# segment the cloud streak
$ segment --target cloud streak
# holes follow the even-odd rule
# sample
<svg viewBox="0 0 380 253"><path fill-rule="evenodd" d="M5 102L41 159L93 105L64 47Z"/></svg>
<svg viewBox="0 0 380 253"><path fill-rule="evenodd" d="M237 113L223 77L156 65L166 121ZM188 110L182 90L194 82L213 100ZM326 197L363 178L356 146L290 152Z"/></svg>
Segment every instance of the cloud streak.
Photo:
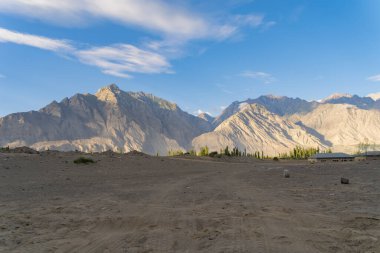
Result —
<svg viewBox="0 0 380 253"><path fill-rule="evenodd" d="M380 82L380 73L379 75L375 75L367 78L367 80L374 82Z"/></svg>
<svg viewBox="0 0 380 253"><path fill-rule="evenodd" d="M264 16L262 15L250 14L246 14L248 15L236 15L234 16L234 20L237 25L243 25L253 27L257 27L264 24Z"/></svg>
<svg viewBox="0 0 380 253"><path fill-rule="evenodd" d="M165 57L156 53L140 49L132 45L126 44L120 44L118 45L103 47L96 47L76 52L76 55L80 61L86 64L99 67L103 73L126 78L130 77L129 73L170 73L170 64Z"/></svg>
<svg viewBox="0 0 380 253"><path fill-rule="evenodd" d="M18 32L0 28L0 42L7 42L30 46L55 52L62 52L77 59L82 63L100 68L103 73L119 77L127 78L131 76L130 73L171 73L169 60L185 56L184 49L189 42L195 40L211 40L222 41L240 33L240 29L244 27L253 28L271 26L270 22L265 22L263 15L251 14L229 16L221 19L214 19L184 8L183 4L162 0L61 0L57 1L49 0L0 0L0 13L9 13L63 26L81 26L102 21L109 21L123 26L142 29L159 36L153 40L148 39L139 47L127 43L97 47L79 48L74 42L56 39Z"/></svg>
<svg viewBox="0 0 380 253"><path fill-rule="evenodd" d="M45 37L28 34L25 34L1 28L0 29L0 43L12 43L29 46L50 51L62 53L62 52L66 55L72 56L84 64L99 67L104 74L125 78L131 77L130 73L171 73L171 65L165 57L155 52L145 50L129 44L119 44L101 47L93 47L81 49L74 46L74 44L64 40L58 40Z"/></svg>
<svg viewBox="0 0 380 253"><path fill-rule="evenodd" d="M177 5L160 0L62 0L58 1L46 0L0 0L0 12L12 13L44 21L52 22L63 25L79 26L90 23L94 20L107 20L128 26L137 26L166 36L186 39L209 38L223 38L230 35L234 31L233 27L226 25L215 24L198 14L193 12L188 11Z"/></svg>
<svg viewBox="0 0 380 253"><path fill-rule="evenodd" d="M276 81L276 78L274 77L270 74L265 72L255 71L245 71L241 73L240 76L253 79L258 80L266 84L268 84L272 83Z"/></svg>
<svg viewBox="0 0 380 253"><path fill-rule="evenodd" d="M22 45L25 45L56 52L61 51L70 51L74 50L73 46L68 41L64 40L51 39L46 37L38 36L29 34L25 34L8 30L0 27L0 42L4 42L14 43Z"/></svg>

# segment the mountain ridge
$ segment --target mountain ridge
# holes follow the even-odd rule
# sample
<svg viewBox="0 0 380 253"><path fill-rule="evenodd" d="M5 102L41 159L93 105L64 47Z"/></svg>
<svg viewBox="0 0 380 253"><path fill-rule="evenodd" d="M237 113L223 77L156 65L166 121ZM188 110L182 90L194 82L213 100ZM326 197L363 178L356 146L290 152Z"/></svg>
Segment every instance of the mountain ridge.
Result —
<svg viewBox="0 0 380 253"><path fill-rule="evenodd" d="M115 85L110 85L99 90L95 95L89 94L77 94L69 98L65 98L59 103L55 101L38 111L13 114L0 118L0 146L30 146L39 150L46 149L72 150L76 149L87 152L104 151L109 149L126 151L131 150L140 150L153 154L157 153L166 154L169 149L190 149L188 145L194 137L210 129L209 123L183 111L175 104L149 94L122 91Z"/></svg>
<svg viewBox="0 0 380 253"><path fill-rule="evenodd" d="M215 118L207 114L195 116L183 111L177 104L144 92L123 92L115 83L101 88L94 94L76 94L69 98L64 98L60 102L54 101L37 111L10 114L0 118L0 146L30 146L39 150L47 149L72 150L76 149L88 152L111 150L120 151L138 150L152 154L165 154L170 150L188 150L195 146L207 145L218 150L226 145L233 145L250 150L264 149L267 154L281 152L297 145L306 146L312 145L322 148L332 148L338 150L346 148L351 152L362 139L368 139L372 142L380 143L376 133L380 131L380 100L355 95L337 94L331 96L323 102L311 101L283 96L264 95L257 98L233 102L219 115ZM336 128L341 131L336 134ZM318 113L324 114L322 118ZM359 137L355 138L356 133Z"/></svg>
<svg viewBox="0 0 380 253"><path fill-rule="evenodd" d="M195 138L192 143L195 148L199 148L206 145L212 150L217 150L222 149L227 146L233 147L237 147L241 150L246 149L250 154L258 151L262 151L267 155L272 155L276 156L280 153L285 153L296 146L313 147L319 147L324 150L328 147L324 142L317 137L309 133L307 130L284 118L267 110L264 106L257 104L247 104L246 106L216 127L212 132L205 133Z"/></svg>

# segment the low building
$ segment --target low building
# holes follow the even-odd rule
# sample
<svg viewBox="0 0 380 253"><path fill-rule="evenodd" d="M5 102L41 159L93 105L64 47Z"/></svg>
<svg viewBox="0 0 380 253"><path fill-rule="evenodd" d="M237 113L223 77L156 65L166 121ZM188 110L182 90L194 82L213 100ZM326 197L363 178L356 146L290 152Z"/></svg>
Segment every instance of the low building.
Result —
<svg viewBox="0 0 380 253"><path fill-rule="evenodd" d="M351 155L343 153L320 153L312 156L307 160L313 163L316 162L343 162L354 161L355 157Z"/></svg>
<svg viewBox="0 0 380 253"><path fill-rule="evenodd" d="M380 151L368 151L368 152L360 154L360 157L362 157L366 160L380 160Z"/></svg>
<svg viewBox="0 0 380 253"><path fill-rule="evenodd" d="M361 155L357 155L354 160L357 161L365 161L366 159L366 157Z"/></svg>

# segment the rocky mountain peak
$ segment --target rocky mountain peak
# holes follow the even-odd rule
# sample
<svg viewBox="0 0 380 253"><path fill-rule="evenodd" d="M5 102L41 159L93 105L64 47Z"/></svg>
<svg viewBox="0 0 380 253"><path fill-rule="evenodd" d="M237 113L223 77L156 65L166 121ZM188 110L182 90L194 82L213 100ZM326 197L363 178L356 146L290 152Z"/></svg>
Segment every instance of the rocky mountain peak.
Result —
<svg viewBox="0 0 380 253"><path fill-rule="evenodd" d="M211 123L214 119L214 117L213 117L209 114L205 112L201 113L198 115L198 118L200 118L206 121Z"/></svg>
<svg viewBox="0 0 380 253"><path fill-rule="evenodd" d="M335 93L321 100L322 104L323 102L327 102L331 100L335 100L343 98L350 98L354 97L350 94L344 93Z"/></svg>
<svg viewBox="0 0 380 253"><path fill-rule="evenodd" d="M177 105L177 104L170 102L166 100L153 95L153 94L141 92L128 92L129 95L139 100L149 104L154 104L158 106L159 108L169 110L174 111L179 109Z"/></svg>
<svg viewBox="0 0 380 253"><path fill-rule="evenodd" d="M274 100L277 100L285 98L284 96L279 96L271 94L266 95L262 96L263 97Z"/></svg>
<svg viewBox="0 0 380 253"><path fill-rule="evenodd" d="M246 104L242 103L240 106L240 111L243 112L252 112L260 114L266 114L270 113L265 107L259 104L253 103L255 104Z"/></svg>
<svg viewBox="0 0 380 253"><path fill-rule="evenodd" d="M380 100L380 92L378 93L372 93L367 95L366 97L368 97L374 100L375 101L376 101Z"/></svg>
<svg viewBox="0 0 380 253"><path fill-rule="evenodd" d="M116 103L117 103L117 96L122 92L116 84L112 84L98 90L95 95L98 99L105 102Z"/></svg>

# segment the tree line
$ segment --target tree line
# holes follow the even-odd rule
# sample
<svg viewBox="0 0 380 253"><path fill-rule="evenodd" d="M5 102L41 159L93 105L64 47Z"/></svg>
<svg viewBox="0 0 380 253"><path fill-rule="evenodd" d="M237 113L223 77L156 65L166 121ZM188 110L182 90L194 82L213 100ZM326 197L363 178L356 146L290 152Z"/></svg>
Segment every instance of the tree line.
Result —
<svg viewBox="0 0 380 253"><path fill-rule="evenodd" d="M242 150L237 147L230 149L228 145L225 148L218 151L214 151L210 152L208 146L205 146L200 148L198 152L194 149L188 151L178 150L169 150L168 155L171 156L185 155L198 156L223 157L221 156L236 157L253 157L259 159L306 159L318 153L332 153L331 149L321 151L319 147L315 148L308 148L297 146L288 152L286 153L279 153L278 156L270 156L264 153L264 151L256 151L252 153L248 153L246 149Z"/></svg>

